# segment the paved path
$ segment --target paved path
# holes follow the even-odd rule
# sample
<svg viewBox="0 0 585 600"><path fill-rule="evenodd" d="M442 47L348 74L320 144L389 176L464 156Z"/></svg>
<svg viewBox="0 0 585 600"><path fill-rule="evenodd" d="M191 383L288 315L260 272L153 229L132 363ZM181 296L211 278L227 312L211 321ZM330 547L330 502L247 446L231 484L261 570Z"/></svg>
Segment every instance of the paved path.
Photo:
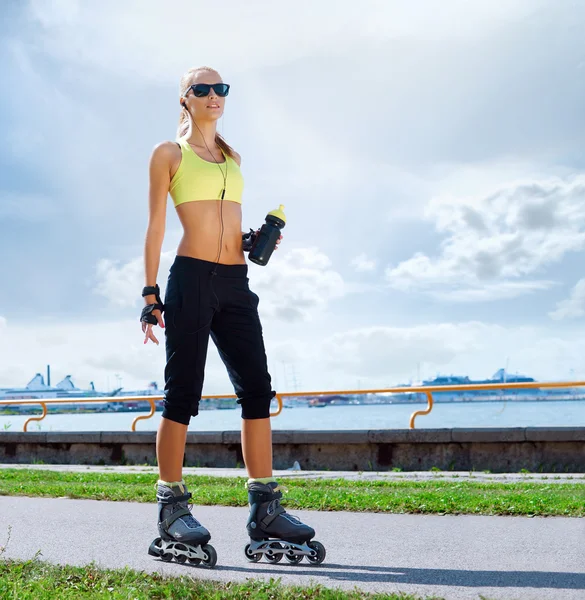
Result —
<svg viewBox="0 0 585 600"><path fill-rule="evenodd" d="M433 471L404 472L342 471L306 471L290 469L274 471L275 477L280 478L284 477L300 479L314 479L318 478L331 479L343 478L353 480L427 481L432 480L463 480L506 483L513 482L577 483L585 484L585 473L500 473ZM158 474L158 467L133 465L123 466L58 465L42 464L16 464L0 463L0 474L2 469L31 469L69 472L104 473L110 472L117 473L145 473ZM187 476L196 475L203 475L217 477L247 477L245 469L227 468L203 468L185 467L182 472Z"/></svg>
<svg viewBox="0 0 585 600"><path fill-rule="evenodd" d="M434 516L336 512L293 511L318 531L317 539L327 547L327 561L318 567L304 561L294 567L283 561L276 566L264 562L249 564L244 557L246 508L222 507L194 507L194 514L212 531L212 542L219 555L218 565L215 570L163 562L147 555L147 549L156 532L156 504L17 497L0 497L0 545L4 545L10 526L12 534L4 557L30 559L40 550L43 560L80 566L94 560L100 566L112 568L124 566L151 572L220 580L280 577L283 583L306 585L316 581L328 587L359 588L374 592L408 592L422 596L435 595L450 599L478 599L480 594L492 600L513 599L585 599L585 519L464 516Z"/></svg>

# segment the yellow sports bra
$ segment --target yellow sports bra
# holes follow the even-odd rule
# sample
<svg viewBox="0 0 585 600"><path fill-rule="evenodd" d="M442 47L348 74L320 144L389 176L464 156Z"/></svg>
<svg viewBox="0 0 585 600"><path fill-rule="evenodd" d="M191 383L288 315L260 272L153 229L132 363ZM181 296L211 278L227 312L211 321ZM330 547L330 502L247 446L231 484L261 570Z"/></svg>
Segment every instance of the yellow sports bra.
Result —
<svg viewBox="0 0 585 600"><path fill-rule="evenodd" d="M185 138L181 138L177 142L181 148L182 158L178 169L172 178L169 191L175 206L188 202L207 200L221 199L221 194L224 187L224 176L227 167L226 189L224 196L225 200L242 203L243 179L239 165L230 157L226 155L224 163L217 163L204 160L195 153Z"/></svg>

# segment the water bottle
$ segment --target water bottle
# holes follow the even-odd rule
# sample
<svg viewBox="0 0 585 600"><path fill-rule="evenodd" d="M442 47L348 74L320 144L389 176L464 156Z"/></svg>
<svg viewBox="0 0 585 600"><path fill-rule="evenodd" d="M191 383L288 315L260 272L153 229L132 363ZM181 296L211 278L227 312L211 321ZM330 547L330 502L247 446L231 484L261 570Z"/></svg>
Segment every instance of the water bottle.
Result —
<svg viewBox="0 0 585 600"><path fill-rule="evenodd" d="M276 246L276 242L280 238L281 230L286 225L286 218L283 210L285 205L280 205L279 208L268 213L265 219L266 222L262 226L249 252L249 259L258 265L265 266L268 262Z"/></svg>

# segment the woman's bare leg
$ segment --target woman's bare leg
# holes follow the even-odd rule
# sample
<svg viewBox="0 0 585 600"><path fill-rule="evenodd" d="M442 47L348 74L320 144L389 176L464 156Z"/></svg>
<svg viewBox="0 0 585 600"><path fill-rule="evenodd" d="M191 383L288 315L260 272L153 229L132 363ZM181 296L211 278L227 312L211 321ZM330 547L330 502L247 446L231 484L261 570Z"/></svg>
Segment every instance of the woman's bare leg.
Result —
<svg viewBox="0 0 585 600"><path fill-rule="evenodd" d="M170 420L165 418L161 418L156 441L156 448L160 480L168 482L176 482L182 480L182 471L186 440L188 426Z"/></svg>
<svg viewBox="0 0 585 600"><path fill-rule="evenodd" d="M249 478L256 479L272 477L272 439L270 418L263 419L242 419L242 448L245 465L248 472Z"/></svg>
<svg viewBox="0 0 585 600"><path fill-rule="evenodd" d="M251 508L246 526L251 541L246 551L248 557L270 553L270 558L274 559L273 553L281 554L289 551L289 545L294 544L299 553L295 559L297 563L308 550L299 546L312 540L315 534L315 530L298 519L293 519L279 504L282 494L276 482L272 483L272 447L270 418L242 420L242 449L250 479L255 480L262 479L262 482L248 481L248 503ZM325 548L320 544L315 547L312 559L319 563L325 559ZM271 540L283 540L282 544L271 544Z"/></svg>
<svg viewBox="0 0 585 600"><path fill-rule="evenodd" d="M242 419L242 446L244 461L250 478L264 478L272 476L272 439L270 418L264 419ZM160 475L160 479L164 481L180 481L182 477L182 469L186 440L187 426L167 419L162 418L158 431L156 448Z"/></svg>

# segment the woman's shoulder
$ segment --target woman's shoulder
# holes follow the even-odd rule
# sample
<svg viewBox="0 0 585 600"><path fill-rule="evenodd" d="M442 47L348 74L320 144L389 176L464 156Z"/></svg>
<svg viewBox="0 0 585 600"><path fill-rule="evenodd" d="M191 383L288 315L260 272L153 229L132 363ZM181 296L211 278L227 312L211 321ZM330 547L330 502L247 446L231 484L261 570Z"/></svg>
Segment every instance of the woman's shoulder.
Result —
<svg viewBox="0 0 585 600"><path fill-rule="evenodd" d="M155 145L152 151L151 160L157 162L173 162L181 157L181 148L178 142L170 141L164 141Z"/></svg>
<svg viewBox="0 0 585 600"><path fill-rule="evenodd" d="M153 154L162 155L173 155L181 152L181 146L178 141L164 141L155 145L153 149Z"/></svg>

